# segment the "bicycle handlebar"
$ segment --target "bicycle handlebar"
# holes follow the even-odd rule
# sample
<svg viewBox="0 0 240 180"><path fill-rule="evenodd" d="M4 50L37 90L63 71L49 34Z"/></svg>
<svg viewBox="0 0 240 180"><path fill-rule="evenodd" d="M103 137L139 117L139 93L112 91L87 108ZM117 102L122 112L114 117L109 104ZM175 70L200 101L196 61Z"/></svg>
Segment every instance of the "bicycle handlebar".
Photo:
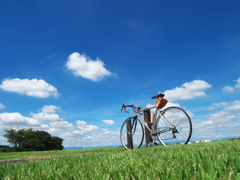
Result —
<svg viewBox="0 0 240 180"><path fill-rule="evenodd" d="M130 112L126 110L126 107L134 107L134 105L128 105L122 104L121 112L124 108L124 110L127 114L128 113Z"/></svg>

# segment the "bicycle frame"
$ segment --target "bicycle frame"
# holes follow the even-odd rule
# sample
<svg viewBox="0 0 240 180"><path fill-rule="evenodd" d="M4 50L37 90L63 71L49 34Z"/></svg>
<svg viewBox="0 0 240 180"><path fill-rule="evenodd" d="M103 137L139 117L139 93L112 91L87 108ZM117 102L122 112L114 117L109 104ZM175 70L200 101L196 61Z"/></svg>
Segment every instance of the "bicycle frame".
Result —
<svg viewBox="0 0 240 180"><path fill-rule="evenodd" d="M162 110L158 109L154 106L149 108L147 108L143 110L138 110L138 106L134 107L132 107L135 114L136 115L132 117L136 118L135 117L139 119L150 132L152 136L154 136L158 134L170 131L174 129L174 127L170 127L170 126L168 127L170 128L159 131L155 132L153 131L156 129L156 125L157 121L161 116L165 122L166 123L170 124L172 126L173 126L164 116L162 112L163 112ZM141 116L140 117L141 112L152 109L153 109L156 108L156 110L155 115L159 110L159 114L160 115L156 116L155 117L153 125L153 128L150 128L146 122L145 122Z"/></svg>

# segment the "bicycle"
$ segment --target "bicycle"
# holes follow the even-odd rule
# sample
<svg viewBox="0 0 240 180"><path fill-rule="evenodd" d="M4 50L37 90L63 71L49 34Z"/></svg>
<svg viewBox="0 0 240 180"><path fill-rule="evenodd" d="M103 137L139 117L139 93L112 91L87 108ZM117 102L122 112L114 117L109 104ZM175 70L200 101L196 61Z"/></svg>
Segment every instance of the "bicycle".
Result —
<svg viewBox="0 0 240 180"><path fill-rule="evenodd" d="M121 127L120 134L120 139L122 144L125 149L130 150L135 150L140 148L143 142L144 137L144 133L143 124L149 131L153 141L148 144L148 147L152 147L157 144L155 141L159 141L161 145L165 146L175 144L182 144L184 145L188 143L191 137L192 133L192 123L190 118L186 111L179 107L174 106L168 107L162 111L162 108L168 103L167 99L163 98L164 94L161 93L152 97L152 99L157 98L158 100L154 106L140 111L141 108L137 106L131 105L126 105L122 104L121 112L124 109L126 113L130 112L125 109L130 106L133 110L135 115L126 119L123 123ZM156 108L155 115L153 112L151 122L144 122L146 121L140 116L144 114L142 112L153 109Z"/></svg>

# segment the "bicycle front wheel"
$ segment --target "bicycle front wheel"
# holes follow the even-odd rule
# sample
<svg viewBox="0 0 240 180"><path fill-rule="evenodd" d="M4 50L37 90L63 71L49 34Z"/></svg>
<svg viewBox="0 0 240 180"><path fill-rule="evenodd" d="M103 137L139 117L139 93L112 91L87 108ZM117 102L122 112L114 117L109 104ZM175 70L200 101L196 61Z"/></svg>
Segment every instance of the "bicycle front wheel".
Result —
<svg viewBox="0 0 240 180"><path fill-rule="evenodd" d="M156 124L156 128L157 136L161 144L165 146L173 144L187 144L189 141L191 137L192 133L192 125L191 120L188 114L182 109L178 107L169 107L167 108L161 112L160 111L161 115L158 115L158 118Z"/></svg>
<svg viewBox="0 0 240 180"><path fill-rule="evenodd" d="M120 132L120 139L122 144L125 149L130 150L135 150L141 147L142 143L143 143L144 133L143 126L139 119L136 118L138 117L131 117L127 119L126 119L122 125Z"/></svg>

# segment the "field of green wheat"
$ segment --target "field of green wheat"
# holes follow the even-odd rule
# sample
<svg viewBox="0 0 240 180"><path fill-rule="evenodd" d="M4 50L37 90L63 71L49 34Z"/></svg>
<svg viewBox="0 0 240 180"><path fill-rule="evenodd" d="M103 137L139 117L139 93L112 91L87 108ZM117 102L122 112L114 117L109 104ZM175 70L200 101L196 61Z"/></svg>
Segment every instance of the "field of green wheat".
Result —
<svg viewBox="0 0 240 180"><path fill-rule="evenodd" d="M58 179L69 180L74 179L113 180L152 179L160 179L164 180L169 179L210 180L218 179L227 180L240 180L240 140L229 140L206 143L197 143L185 145L174 145L167 147L159 146L151 148L147 148L143 147L135 151L128 151L122 148L101 148L95 149L73 150L34 152L8 153L0 153L0 161L5 162L0 167L0 179L7 180L20 180L47 179L54 180ZM13 160L32 160L24 162L11 164L6 161Z"/></svg>

